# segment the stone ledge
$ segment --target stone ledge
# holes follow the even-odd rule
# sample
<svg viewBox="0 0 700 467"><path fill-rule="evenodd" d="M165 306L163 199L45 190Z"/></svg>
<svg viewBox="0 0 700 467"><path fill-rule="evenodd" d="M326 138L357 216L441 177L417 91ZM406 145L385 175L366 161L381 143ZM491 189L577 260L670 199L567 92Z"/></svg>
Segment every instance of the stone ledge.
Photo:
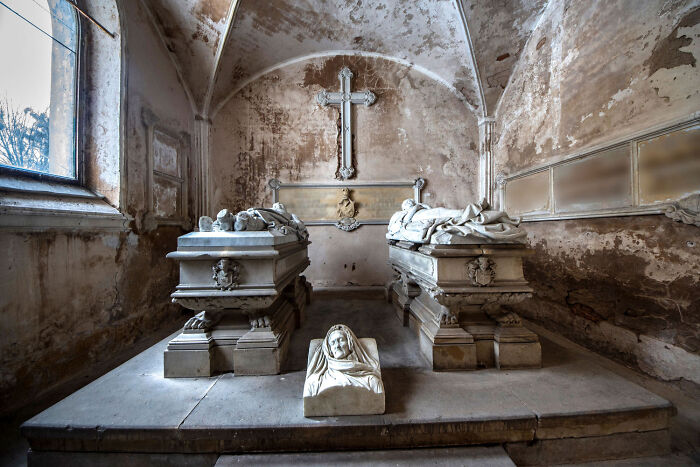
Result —
<svg viewBox="0 0 700 467"><path fill-rule="evenodd" d="M95 195L91 197L35 193L31 194L14 192L0 192L0 230L26 231L63 230L93 230L128 231L131 218L124 215L101 198Z"/></svg>
<svg viewBox="0 0 700 467"><path fill-rule="evenodd" d="M568 444L595 447L595 441L626 439L640 456L649 440L665 436L673 409L666 400L543 338L542 345L549 348L541 370L454 372L432 372L405 351L417 348L417 336L396 321L391 305L382 302L327 300L313 302L307 311L309 317L290 343L290 371L274 376L236 377L230 373L219 377L170 380L162 378L162 355L167 339L25 423L21 429L34 451L152 452L157 453L285 452L428 447L511 443L538 446L555 451ZM386 397L385 415L328 417L312 420L303 418L303 389L309 337L322 335L333 322L344 322L366 335L373 333L379 346ZM372 312L372 324L366 324L361 308Z"/></svg>
<svg viewBox="0 0 700 467"><path fill-rule="evenodd" d="M670 435L667 429L657 431L621 433L605 436L578 438L568 438L548 440L539 440L532 443L506 443L506 449L507 453L517 465L527 466L532 465L549 465L567 463L576 463L663 455L670 453Z"/></svg>

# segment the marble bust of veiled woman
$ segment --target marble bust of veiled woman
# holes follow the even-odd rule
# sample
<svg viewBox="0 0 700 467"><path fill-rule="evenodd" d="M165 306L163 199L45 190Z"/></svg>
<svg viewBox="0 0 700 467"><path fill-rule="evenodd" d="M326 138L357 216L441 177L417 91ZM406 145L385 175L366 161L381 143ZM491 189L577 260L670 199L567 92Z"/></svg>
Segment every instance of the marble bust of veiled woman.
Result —
<svg viewBox="0 0 700 467"><path fill-rule="evenodd" d="M363 388L375 394L383 394L384 390L378 360L374 358L355 335L350 328L340 323L331 327L322 342L310 356L307 371L307 375L304 387L304 397L313 397L321 394L329 389L352 386L351 387Z"/></svg>

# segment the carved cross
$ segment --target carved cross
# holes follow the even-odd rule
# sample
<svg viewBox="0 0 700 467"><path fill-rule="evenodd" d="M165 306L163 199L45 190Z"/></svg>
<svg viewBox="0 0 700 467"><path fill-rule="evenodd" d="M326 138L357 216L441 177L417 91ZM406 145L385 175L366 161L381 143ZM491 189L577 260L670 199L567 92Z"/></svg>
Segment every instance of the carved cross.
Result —
<svg viewBox="0 0 700 467"><path fill-rule="evenodd" d="M341 124L341 167L339 172L342 179L352 178L354 174L354 169L352 166L352 145L351 122L351 104L364 104L366 107L372 105L376 100L375 94L368 90L357 92L351 92L351 79L354 75L349 68L345 67L338 74L340 82L340 92L330 92L323 90L316 95L316 100L321 106L336 105L340 106Z"/></svg>

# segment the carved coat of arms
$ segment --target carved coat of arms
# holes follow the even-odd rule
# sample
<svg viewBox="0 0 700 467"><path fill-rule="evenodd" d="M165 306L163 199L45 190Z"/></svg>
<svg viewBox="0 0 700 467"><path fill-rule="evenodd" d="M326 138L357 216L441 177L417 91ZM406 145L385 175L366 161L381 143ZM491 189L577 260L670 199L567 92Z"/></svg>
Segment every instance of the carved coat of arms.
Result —
<svg viewBox="0 0 700 467"><path fill-rule="evenodd" d="M212 278L213 278L218 288L222 290L231 290L238 286L238 282L240 269L240 265L236 262L227 258L221 258L212 268L213 274Z"/></svg>
<svg viewBox="0 0 700 467"><path fill-rule="evenodd" d="M467 277L472 285L479 287L487 286L491 284L495 278L496 273L494 269L494 261L484 256L480 256L467 263L466 267L467 271Z"/></svg>

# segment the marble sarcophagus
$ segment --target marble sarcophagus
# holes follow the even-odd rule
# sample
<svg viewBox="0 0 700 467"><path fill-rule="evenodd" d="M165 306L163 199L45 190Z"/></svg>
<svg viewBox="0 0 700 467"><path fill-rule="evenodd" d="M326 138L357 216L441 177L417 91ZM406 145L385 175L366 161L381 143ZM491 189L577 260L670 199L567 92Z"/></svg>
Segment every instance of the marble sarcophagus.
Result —
<svg viewBox="0 0 700 467"><path fill-rule="evenodd" d="M200 219L198 231L179 237L177 251L169 253L167 257L178 261L180 266L180 282L171 296L174 302L196 312L195 316L187 321L181 334L170 341L164 356L165 377L185 377L208 376L218 372L232 371L237 375L277 374L286 355L291 334L303 321L305 304L310 300L310 286L300 274L308 267L308 233L303 223L277 202L271 209L255 208L233 215L226 210L219 212L216 222L206 216Z"/></svg>
<svg viewBox="0 0 700 467"><path fill-rule="evenodd" d="M523 275L522 258L533 252L523 244L526 234L517 221L498 211L489 211L486 202L470 205L464 210L434 208L406 199L401 210L392 217L387 235L389 246L389 261L397 276L390 286L389 295L399 318L418 333L422 352L436 370L469 369L495 366L502 369L541 367L541 348L538 336L522 326L520 318L506 307L530 297L532 292Z"/></svg>

